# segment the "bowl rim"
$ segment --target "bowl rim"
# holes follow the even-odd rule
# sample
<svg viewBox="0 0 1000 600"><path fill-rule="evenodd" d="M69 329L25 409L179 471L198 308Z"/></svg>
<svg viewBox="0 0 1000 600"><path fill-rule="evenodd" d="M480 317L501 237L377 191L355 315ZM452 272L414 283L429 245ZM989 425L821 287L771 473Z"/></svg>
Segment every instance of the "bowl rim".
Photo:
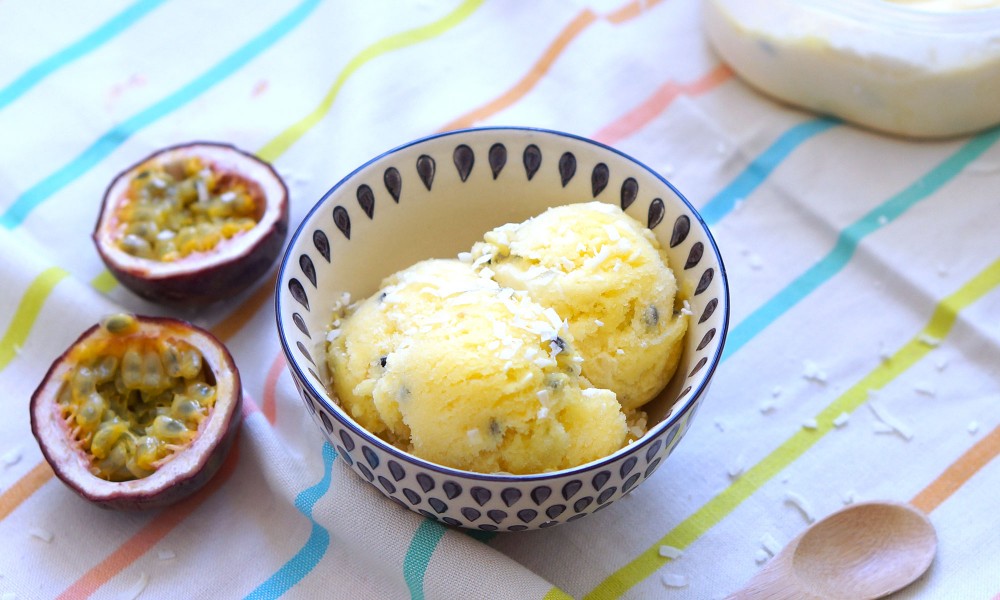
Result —
<svg viewBox="0 0 1000 600"><path fill-rule="evenodd" d="M400 460L446 476L492 483L541 482L608 467L624 455L636 452L652 443L663 431L672 427L694 408L702 395L707 392L717 367L721 362L729 327L730 313L730 298L728 278L722 257L711 231L699 212L678 189L657 171L625 152L593 139L563 131L531 126L507 126L500 125L455 129L423 136L381 152L345 175L315 202L295 227L282 254L275 282L274 299L276 325L280 344L293 378L343 426L368 443ZM650 429L640 438L599 459L570 468L534 474L483 473L459 469L432 462L400 449L385 441L359 425L345 413L342 407L327 398L328 390L316 390L298 364L284 331L282 316L283 296L281 283L291 262L292 252L304 230L305 225L330 197L362 171L386 157L419 145L443 138L486 131L494 131L518 133L536 133L566 138L610 152L650 174L669 189L687 208L705 234L718 268L720 283L721 323L718 329L718 345L709 362L703 370L704 374L696 388L692 388L683 404Z"/></svg>

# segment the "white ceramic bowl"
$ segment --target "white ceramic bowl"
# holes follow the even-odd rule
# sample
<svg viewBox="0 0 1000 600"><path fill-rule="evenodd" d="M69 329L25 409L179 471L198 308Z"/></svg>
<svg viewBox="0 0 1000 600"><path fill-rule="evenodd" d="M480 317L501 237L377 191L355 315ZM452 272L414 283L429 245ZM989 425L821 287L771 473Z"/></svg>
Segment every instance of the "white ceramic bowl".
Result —
<svg viewBox="0 0 1000 600"><path fill-rule="evenodd" d="M407 508L451 525L490 531L514 531L547 527L576 519L606 507L649 477L681 440L704 397L721 355L727 330L729 307L725 270L713 238L699 215L677 190L648 167L607 146L569 134L529 128L484 128L451 132L418 140L380 155L345 177L318 202L295 232L281 264L276 291L277 326L291 374L308 410L343 460L385 495ZM644 437L607 457L572 469L534 475L493 475L463 471L434 464L396 448L360 427L337 403L329 390L324 345L334 306L345 291L358 300L375 292L383 278L424 258L456 256L493 227L538 215L548 207L596 199L621 206L651 229L662 244L693 313L679 370L663 393L646 406L651 427Z"/></svg>

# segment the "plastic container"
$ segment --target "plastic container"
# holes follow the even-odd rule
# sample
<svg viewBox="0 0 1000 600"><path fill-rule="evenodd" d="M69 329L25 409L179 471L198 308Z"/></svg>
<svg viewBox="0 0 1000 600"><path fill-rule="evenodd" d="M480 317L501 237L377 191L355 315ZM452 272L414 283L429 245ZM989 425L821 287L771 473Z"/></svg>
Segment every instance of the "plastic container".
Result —
<svg viewBox="0 0 1000 600"><path fill-rule="evenodd" d="M880 0L704 0L704 25L708 39L722 58L748 83L779 100L881 131L903 136L925 138L954 136L974 132L1000 123L1000 8L948 9L963 4L957 0L901 4Z"/></svg>

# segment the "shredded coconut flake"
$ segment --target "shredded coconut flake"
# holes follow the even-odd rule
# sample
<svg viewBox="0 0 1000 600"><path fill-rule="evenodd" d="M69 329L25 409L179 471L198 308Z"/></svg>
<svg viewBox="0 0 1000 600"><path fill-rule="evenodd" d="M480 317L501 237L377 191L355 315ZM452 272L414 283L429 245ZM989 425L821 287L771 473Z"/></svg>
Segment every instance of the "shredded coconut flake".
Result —
<svg viewBox="0 0 1000 600"><path fill-rule="evenodd" d="M769 400L766 400L759 405L759 411L763 414L768 414L772 412L777 408L774 402Z"/></svg>
<svg viewBox="0 0 1000 600"><path fill-rule="evenodd" d="M16 465L22 459L22 452L21 448L13 448L5 453L0 458L0 462L2 462L6 468Z"/></svg>
<svg viewBox="0 0 1000 600"><path fill-rule="evenodd" d="M816 430L818 427L818 421L814 418L809 418L802 422L802 428L810 430Z"/></svg>
<svg viewBox="0 0 1000 600"><path fill-rule="evenodd" d="M581 395L585 397L589 398L597 396L601 394L602 390L597 388L586 388L581 390Z"/></svg>
<svg viewBox="0 0 1000 600"><path fill-rule="evenodd" d="M908 441L913 438L913 431L906 425L890 413L873 398L870 398L868 402L869 407L872 411L876 418L904 439Z"/></svg>
<svg viewBox="0 0 1000 600"><path fill-rule="evenodd" d="M555 360L547 357L539 357L533 361L533 364L542 369L554 366L557 364Z"/></svg>
<svg viewBox="0 0 1000 600"><path fill-rule="evenodd" d="M777 398L783 393L783 388L780 386L776 386L771 390L772 397Z"/></svg>
<svg viewBox="0 0 1000 600"><path fill-rule="evenodd" d="M599 319L595 319L594 322L597 327L602 327L604 326L604 322L603 321Z"/></svg>
<svg viewBox="0 0 1000 600"><path fill-rule="evenodd" d="M745 472L745 459L742 454L737 456L733 463L729 467L727 472L730 478L735 480L736 479Z"/></svg>
<svg viewBox="0 0 1000 600"><path fill-rule="evenodd" d="M857 493L853 489L842 494L842 500L844 505L851 505L857 500Z"/></svg>
<svg viewBox="0 0 1000 600"><path fill-rule="evenodd" d="M682 588L688 586L688 579L685 575L672 573L663 574L661 579L664 586L672 588Z"/></svg>
<svg viewBox="0 0 1000 600"><path fill-rule="evenodd" d="M149 582L149 576L146 572L141 572L138 580L125 594L123 598L130 600L134 600L142 594Z"/></svg>
<svg viewBox="0 0 1000 600"><path fill-rule="evenodd" d="M44 542L49 543L55 538L52 532L42 528L37 527L33 527L28 530L29 535Z"/></svg>
<svg viewBox="0 0 1000 600"><path fill-rule="evenodd" d="M772 557L779 553L781 549L781 545L770 533L766 533L761 537L760 542L764 550Z"/></svg>
<svg viewBox="0 0 1000 600"><path fill-rule="evenodd" d="M175 558L176 554L172 550L166 549L159 550L157 555L159 560L170 560Z"/></svg>
<svg viewBox="0 0 1000 600"><path fill-rule="evenodd" d="M536 418L540 420L544 419L548 416L549 412L549 408L545 406L543 406L538 410Z"/></svg>
<svg viewBox="0 0 1000 600"><path fill-rule="evenodd" d="M833 421L833 425L838 428L845 426L848 422L850 417L848 413L842 411Z"/></svg>
<svg viewBox="0 0 1000 600"><path fill-rule="evenodd" d="M934 387L930 384L926 382L919 382L914 385L914 390L919 394L932 397L936 395L936 391Z"/></svg>
<svg viewBox="0 0 1000 600"><path fill-rule="evenodd" d="M945 358L940 358L935 361L935 366L938 371L943 371L948 365L948 360Z"/></svg>
<svg viewBox="0 0 1000 600"><path fill-rule="evenodd" d="M918 339L922 343L928 346L932 347L936 347L940 345L941 341L939 338L934 337L927 334L921 334Z"/></svg>
<svg viewBox="0 0 1000 600"><path fill-rule="evenodd" d="M808 523L813 523L815 519L813 512L809 504L804 497L797 493L792 491L787 491L785 495L785 502L792 505L799 510Z"/></svg>
<svg viewBox="0 0 1000 600"><path fill-rule="evenodd" d="M766 550L760 549L755 552L754 558L756 563L760 565L766 562L771 556Z"/></svg>
<svg viewBox="0 0 1000 600"><path fill-rule="evenodd" d="M827 380L827 375L825 371L821 369L816 362L807 359L803 361L803 371L802 375L805 379L819 383L825 383Z"/></svg>
<svg viewBox="0 0 1000 600"><path fill-rule="evenodd" d="M473 260L471 252L463 251L464 252L459 252L457 256L458 260L462 262L467 264L471 264Z"/></svg>
<svg viewBox="0 0 1000 600"><path fill-rule="evenodd" d="M980 426L977 421L972 421L967 425L967 430L970 434L974 434L978 433Z"/></svg>
<svg viewBox="0 0 1000 600"><path fill-rule="evenodd" d="M682 556L682 551L675 547L668 545L662 545L658 548L659 556L673 560L674 560Z"/></svg>
<svg viewBox="0 0 1000 600"><path fill-rule="evenodd" d="M558 331L562 330L564 324L562 319L561 319L556 311L550 307L549 307L544 310L543 314L553 328Z"/></svg>

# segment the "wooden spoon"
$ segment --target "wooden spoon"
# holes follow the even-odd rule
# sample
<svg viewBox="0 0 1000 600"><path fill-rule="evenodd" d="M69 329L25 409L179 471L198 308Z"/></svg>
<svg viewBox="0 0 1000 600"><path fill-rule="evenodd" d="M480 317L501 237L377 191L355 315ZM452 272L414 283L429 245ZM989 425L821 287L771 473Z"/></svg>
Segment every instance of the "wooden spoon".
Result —
<svg viewBox="0 0 1000 600"><path fill-rule="evenodd" d="M934 528L925 514L908 504L888 502L866 502L848 506L815 523L796 537L758 572L741 591L729 596L729 600L767 599L772 600L866 600L880 598L899 590L913 582L930 566L936 551L937 540Z"/></svg>

